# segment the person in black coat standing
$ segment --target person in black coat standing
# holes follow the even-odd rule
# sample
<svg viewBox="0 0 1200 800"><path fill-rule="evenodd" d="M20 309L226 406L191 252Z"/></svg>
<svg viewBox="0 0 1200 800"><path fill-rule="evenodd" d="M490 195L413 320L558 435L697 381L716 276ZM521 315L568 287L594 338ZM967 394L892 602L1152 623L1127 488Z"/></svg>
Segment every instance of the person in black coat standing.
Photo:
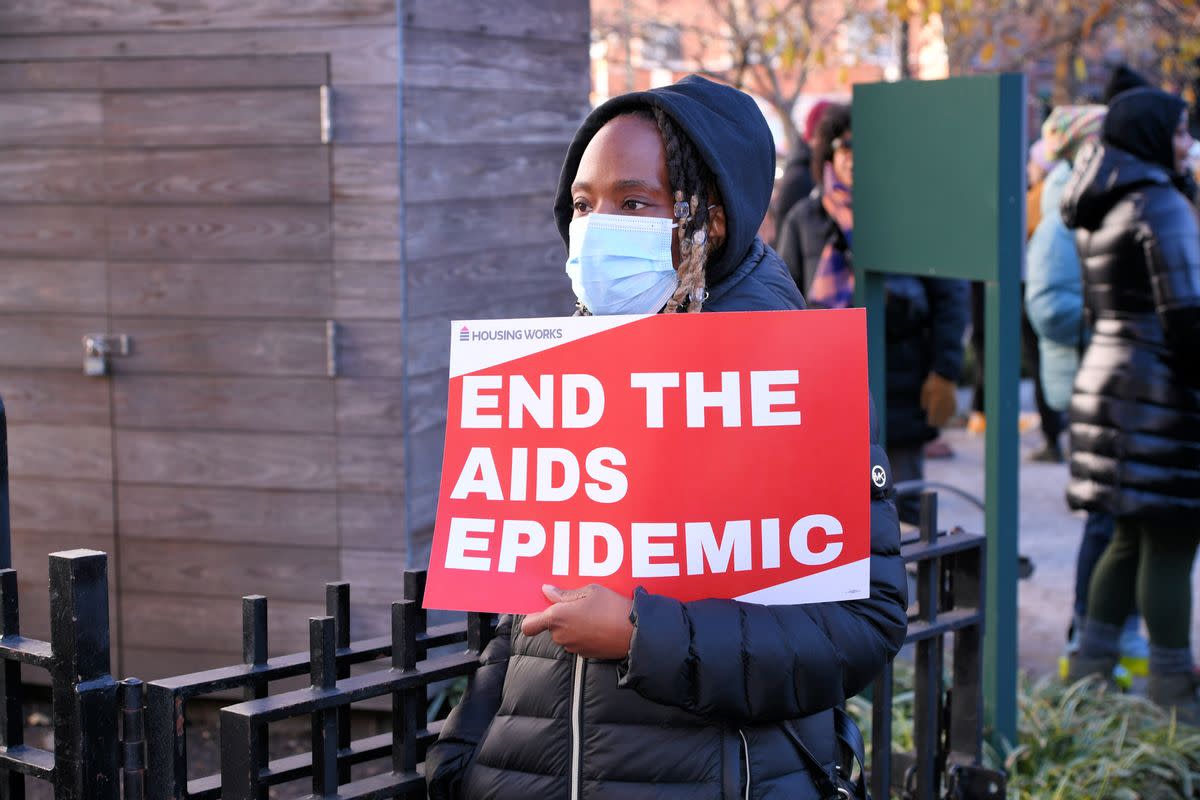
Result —
<svg viewBox="0 0 1200 800"><path fill-rule="evenodd" d="M871 501L870 597L841 603L771 606L721 599L684 602L638 589L631 599L597 585L566 591L545 587L550 608L536 615L503 617L462 702L455 707L426 758L426 778L431 798L577 800L752 797L758 800L823 800L838 793L829 791L840 756L835 733L835 706L867 686L898 650L907 631L906 584L886 458L873 435L870 456ZM673 260L678 280L664 305L657 290L637 300L642 313L803 309L804 302L777 255L755 236L770 201L774 147L765 120L748 94L693 76L669 87L615 97L589 114L568 150L554 209L561 235L569 241L572 221L595 214L676 219ZM581 310L604 314L603 302L623 291L616 281L607 289L585 281Z"/></svg>
<svg viewBox="0 0 1200 800"><path fill-rule="evenodd" d="M886 446L897 482L923 479L925 446L956 411L956 384L962 368L964 335L969 315L968 286L965 281L896 275L886 277L886 346L887 410ZM852 249L853 227L853 147L850 108L836 104L825 111L814 138L814 177L818 183L810 195L788 213L778 233L778 251L811 307L847 307L852 301L854 279ZM919 519L919 495L912 494L897 501L902 521L917 524Z"/></svg>
<svg viewBox="0 0 1200 800"><path fill-rule="evenodd" d="M1110 673L1116 660L1121 626L1137 604L1145 619L1151 644L1148 694L1157 704L1175 708L1183 721L1200 724L1190 640L1191 568L1200 539L1200 318L1200 231L1195 210L1177 187L1180 167L1191 143L1184 100L1156 89L1138 88L1119 93L1111 102L1100 144L1079 155L1063 201L1064 222L1074 229L1084 275L1085 309L1094 330L1075 380L1069 412L1072 450L1068 500L1073 507L1110 513L1116 517L1115 534L1092 574L1079 652L1070 661L1069 677Z"/></svg>

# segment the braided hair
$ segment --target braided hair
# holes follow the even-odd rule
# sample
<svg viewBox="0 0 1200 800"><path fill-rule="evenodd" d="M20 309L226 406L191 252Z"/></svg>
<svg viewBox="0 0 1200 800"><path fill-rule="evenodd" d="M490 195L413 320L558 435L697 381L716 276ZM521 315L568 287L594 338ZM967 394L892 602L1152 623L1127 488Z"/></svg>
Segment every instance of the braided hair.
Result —
<svg viewBox="0 0 1200 800"><path fill-rule="evenodd" d="M642 108L628 114L653 121L658 128L665 148L668 177L675 203L674 215L678 223L677 236L679 244L680 262L678 270L679 285L665 307L665 312L672 313L682 308L689 312L699 312L707 296L705 269L714 246L708 237L709 205L721 203L714 176L685 132L661 109Z"/></svg>

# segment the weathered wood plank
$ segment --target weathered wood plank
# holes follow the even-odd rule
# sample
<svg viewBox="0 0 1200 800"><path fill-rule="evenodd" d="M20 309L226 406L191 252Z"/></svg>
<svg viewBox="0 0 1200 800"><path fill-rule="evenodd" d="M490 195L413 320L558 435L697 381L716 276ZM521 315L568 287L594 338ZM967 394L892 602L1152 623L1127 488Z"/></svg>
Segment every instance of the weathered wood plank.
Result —
<svg viewBox="0 0 1200 800"><path fill-rule="evenodd" d="M103 96L103 123L105 143L109 145L150 147L177 146L312 144L321 144L319 93L314 89L239 90L132 92L107 91Z"/></svg>
<svg viewBox="0 0 1200 800"><path fill-rule="evenodd" d="M330 94L330 110L332 122L331 140L336 144L384 144L397 142L399 118L398 103L398 91L395 86L364 86L335 84Z"/></svg>
<svg viewBox="0 0 1200 800"><path fill-rule="evenodd" d="M138 592L167 594L178 593L199 597L232 598L254 593L264 594L273 599L302 601L312 598L314 591L328 581L339 579L340 566L337 546L322 548L288 546L285 555L275 546L171 540L137 539L123 536L119 568L122 584L137 587Z"/></svg>
<svg viewBox="0 0 1200 800"><path fill-rule="evenodd" d="M42 532L113 536L113 492L111 484L92 481L70 481L59 479L15 479L10 484L11 520L14 530L21 532Z"/></svg>
<svg viewBox="0 0 1200 800"><path fill-rule="evenodd" d="M206 430L293 433L335 433L333 382L327 379L281 378L166 377L159 375L124 375L113 384L113 422L120 429Z"/></svg>
<svg viewBox="0 0 1200 800"><path fill-rule="evenodd" d="M341 435L337 441L338 490L362 492L395 492L404 489L404 445L402 437L385 437L381 436L361 437Z"/></svg>
<svg viewBox="0 0 1200 800"><path fill-rule="evenodd" d="M106 426L111 422L108 381L86 377L82 373L82 346L77 350L78 362L74 371L30 370L5 369L0 374L0 395L3 399L10 424L25 423Z"/></svg>
<svg viewBox="0 0 1200 800"><path fill-rule="evenodd" d="M327 348L325 323L316 321L308 322L278 321L258 322L204 319L140 319L117 316L112 320L112 331L130 334L134 354L117 362L116 371L126 374L153 373L168 374L320 377L327 374Z"/></svg>
<svg viewBox="0 0 1200 800"><path fill-rule="evenodd" d="M400 187L398 145L394 143L382 145L366 145L362 146L344 145L333 148L333 198L337 201L389 203L396 204L400 199ZM414 158L410 151L409 159Z"/></svg>
<svg viewBox="0 0 1200 800"><path fill-rule="evenodd" d="M533 39L483 36L455 31L409 28L405 34L405 58L404 79L406 87L429 87L494 90L503 94L518 86L523 91L543 91L558 92L574 90L579 97L587 97L590 82L589 45L584 41L567 43ZM523 10L509 16L527 16Z"/></svg>
<svg viewBox="0 0 1200 800"><path fill-rule="evenodd" d="M123 587L119 603L123 626L123 646L132 649L197 651L203 653L241 653L241 599L235 595L216 598L199 598L173 592L160 594L136 591L134 587ZM310 602L271 601L268 606L271 653L278 654L307 650L308 618L324 614L323 585L309 587L314 600Z"/></svg>
<svg viewBox="0 0 1200 800"><path fill-rule="evenodd" d="M336 485L336 450L334 437L310 435L156 432L151 431L121 430L116 435L116 461L121 482L210 487L294 489L304 490L331 489Z"/></svg>
<svg viewBox="0 0 1200 800"><path fill-rule="evenodd" d="M135 58L0 62L0 91L49 91L115 89L247 88L314 87L329 83L328 59L322 54L189 58Z"/></svg>
<svg viewBox="0 0 1200 800"><path fill-rule="evenodd" d="M330 174L328 148L321 146L303 147L241 148L207 148L196 150L144 150L110 151L103 155L103 198L106 202L129 204L326 204L330 202Z"/></svg>
<svg viewBox="0 0 1200 800"><path fill-rule="evenodd" d="M5 148L0 150L0 203L12 204L57 203L103 203L102 159L96 152L88 150Z"/></svg>
<svg viewBox="0 0 1200 800"><path fill-rule="evenodd" d="M86 33L98 31L166 31L192 29L219 29L316 27L351 24L370 25L388 25L396 22L395 3L388 0L341 0L334 4L325 0L261 0L252 4L237 0L211 0L183 3L147 3L140 0L98 0L82 4L74 0L9 0L0 9L0 29L9 35L65 32Z"/></svg>
<svg viewBox="0 0 1200 800"><path fill-rule="evenodd" d="M8 436L10 473L13 478L76 479L112 483L112 438L108 427L78 426L54 426L35 424L14 424L9 426Z"/></svg>
<svg viewBox="0 0 1200 800"><path fill-rule="evenodd" d="M546 194L555 190L565 151L561 144L500 144L482 148L464 147L460 145L415 145L407 149L405 181L415 201L423 203L453 200L476 200L486 198L506 198L516 194Z"/></svg>
<svg viewBox="0 0 1200 800"><path fill-rule="evenodd" d="M396 84L398 80L399 37L394 25L266 29L251 28L207 31L193 29L139 33L4 36L3 51L5 59L64 59L146 57L184 57L310 54L329 54L332 84Z"/></svg>
<svg viewBox="0 0 1200 800"><path fill-rule="evenodd" d="M442 30L454 30L494 36L505 36L523 39L548 39L575 43L585 49L590 39L590 21L589 4L580 0L522 0L519 14L506 4L480 3L475 0L406 0L404 7L404 22L408 29L420 28Z"/></svg>
<svg viewBox="0 0 1200 800"><path fill-rule="evenodd" d="M464 200L433 203L408 203L406 213L406 252L409 259L441 257L450 262L452 256L461 256L516 246L539 246L561 241L551 216L552 198L547 195L512 196L501 203L491 199L468 201Z"/></svg>
<svg viewBox="0 0 1200 800"><path fill-rule="evenodd" d="M405 503L403 494L365 493L341 492L338 513L342 547L361 549L383 549L402 553L405 547L404 524Z"/></svg>
<svg viewBox="0 0 1200 800"><path fill-rule="evenodd" d="M102 124L101 94L94 92L2 92L0 96L0 146L28 146L97 145L101 142Z"/></svg>
<svg viewBox="0 0 1200 800"><path fill-rule="evenodd" d="M118 511L123 536L169 540L222 542L254 542L264 544L311 546L335 546L338 541L338 494L327 491L293 491L238 489L211 489L186 487L122 484L118 496Z"/></svg>
<svg viewBox="0 0 1200 800"><path fill-rule="evenodd" d="M254 263L216 263L210 264L178 263L114 262L109 265L111 309L117 315L157 315L177 317L295 318L328 318L333 308L331 266L326 262Z"/></svg>
<svg viewBox="0 0 1200 800"><path fill-rule="evenodd" d="M34 261L9 259L0 261L0 313L70 313L103 314L107 312L106 294L107 286L104 262L80 260L64 261Z"/></svg>
<svg viewBox="0 0 1200 800"><path fill-rule="evenodd" d="M402 383L393 380L355 379L341 379L336 382L336 416L338 432L347 435L403 435L405 422L402 399Z"/></svg>
<svg viewBox="0 0 1200 800"><path fill-rule="evenodd" d="M106 208L75 206L9 206L0 213L0 258L39 258L60 259L74 257L93 259L104 254L106 230Z"/></svg>
<svg viewBox="0 0 1200 800"><path fill-rule="evenodd" d="M406 272L410 307L423 316L440 314L450 318L476 318L479 307L491 302L537 297L546 297L545 307L552 310L552 316L573 314L575 300L564 270L566 252L561 240L544 244L493 249L464 256L447 258L438 256L409 262Z"/></svg>
<svg viewBox="0 0 1200 800"><path fill-rule="evenodd" d="M401 231L397 204L336 202L333 207L334 258L338 260L366 259L392 261L399 256Z"/></svg>
<svg viewBox="0 0 1200 800"><path fill-rule="evenodd" d="M116 260L168 260L191 261L227 260L264 261L325 261L331 256L329 213L325 206L179 207L116 207L109 210L110 226L110 257Z"/></svg>
<svg viewBox="0 0 1200 800"><path fill-rule="evenodd" d="M38 316L22 317L0 315L0 341L4 342L4 347L0 348L0 368L62 368L76 371L82 377L84 349L82 339L85 334L105 331L109 320L102 316Z"/></svg>
<svg viewBox="0 0 1200 800"><path fill-rule="evenodd" d="M101 72L104 89L174 89L207 88L231 89L240 88L318 87L329 83L328 58L321 54L283 55L193 58L119 59L94 62Z"/></svg>
<svg viewBox="0 0 1200 800"><path fill-rule="evenodd" d="M405 141L408 145L429 144L448 144L493 145L503 143L558 144L565 155L567 145L588 111L586 95L509 90L504 92L457 89L436 89L415 87L404 92Z"/></svg>
<svg viewBox="0 0 1200 800"><path fill-rule="evenodd" d="M394 261L335 262L334 269L334 315L340 319L399 319L403 311L403 272L399 263Z"/></svg>
<svg viewBox="0 0 1200 800"><path fill-rule="evenodd" d="M392 549L347 549L341 551L340 565L342 580L349 581L352 586L354 602L380 606L385 606L403 599L405 560L403 551Z"/></svg>
<svg viewBox="0 0 1200 800"><path fill-rule="evenodd" d="M402 325L398 322L356 321L339 323L338 347L339 357L339 375L346 378L402 378L404 373L404 353Z"/></svg>

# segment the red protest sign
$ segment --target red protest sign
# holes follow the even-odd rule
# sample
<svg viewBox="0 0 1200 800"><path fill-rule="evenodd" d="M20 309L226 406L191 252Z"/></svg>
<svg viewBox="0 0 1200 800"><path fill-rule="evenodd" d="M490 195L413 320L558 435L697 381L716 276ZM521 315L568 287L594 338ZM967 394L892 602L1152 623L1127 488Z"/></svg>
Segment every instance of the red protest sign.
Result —
<svg viewBox="0 0 1200 800"><path fill-rule="evenodd" d="M523 613L544 609L543 583L569 588L595 582L629 596L636 586L683 600L716 597L771 604L833 601L866 597L869 577L869 421L864 311L849 310L596 317L453 322L447 432L439 503L425 597L428 608Z"/></svg>

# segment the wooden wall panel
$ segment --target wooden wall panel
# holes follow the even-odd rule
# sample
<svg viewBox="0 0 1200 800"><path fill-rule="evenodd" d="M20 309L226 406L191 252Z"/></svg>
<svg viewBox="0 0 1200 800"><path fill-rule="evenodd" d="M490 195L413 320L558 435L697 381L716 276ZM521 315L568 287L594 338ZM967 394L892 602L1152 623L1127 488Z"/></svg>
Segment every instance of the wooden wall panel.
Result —
<svg viewBox="0 0 1200 800"><path fill-rule="evenodd" d="M421 315L443 315L447 318L471 318L477 316L476 310L486 303L524 298L544 298L543 308L554 309L553 315L568 315L574 311L575 299L565 272L566 248L560 240L538 245L498 246L487 251L453 259L434 257L410 260L406 271L411 308L419 309Z"/></svg>
<svg viewBox="0 0 1200 800"><path fill-rule="evenodd" d="M177 91L167 92L107 92L104 96L103 124L105 141L110 145L151 147L176 146L321 144L319 93L314 89Z"/></svg>
<svg viewBox="0 0 1200 800"><path fill-rule="evenodd" d="M403 308L403 294L404 272L400 264L393 260L375 261L348 261L336 262L334 266L334 315L340 319L396 319L401 315Z"/></svg>
<svg viewBox="0 0 1200 800"><path fill-rule="evenodd" d="M92 481L67 481L47 479L14 479L10 486L11 513L10 518L15 529L24 532L66 533L112 537L114 521L111 484Z"/></svg>
<svg viewBox="0 0 1200 800"><path fill-rule="evenodd" d="M323 261L274 263L215 263L203 264L174 261L158 263L113 261L109 263L110 299L112 313L118 315L271 319L328 318L333 310L331 265Z"/></svg>
<svg viewBox="0 0 1200 800"><path fill-rule="evenodd" d="M336 449L334 436L225 433L184 433L129 430L117 437L116 464L123 482L160 484L182 486L313 490L336 488Z"/></svg>
<svg viewBox="0 0 1200 800"><path fill-rule="evenodd" d="M207 58L162 58L86 59L43 61L24 61L0 63L0 91L60 91L64 90L230 88L264 87L277 88L293 86L316 87L329 82L327 58L319 53L266 58L251 56ZM6 48L5 57L13 57Z"/></svg>
<svg viewBox="0 0 1200 800"><path fill-rule="evenodd" d="M565 148L560 144L535 144L499 144L484 148L474 148L457 145L415 145L409 148L405 164L405 183L414 193L414 200L423 203L452 200L470 201L486 198L508 198L514 195L529 194L544 196L556 186Z"/></svg>
<svg viewBox="0 0 1200 800"><path fill-rule="evenodd" d="M0 258L36 258L61 259L74 257L92 260L104 251L106 244L106 210L100 207L70 206L9 206L0 213Z"/></svg>
<svg viewBox="0 0 1200 800"><path fill-rule="evenodd" d="M338 541L338 494L328 491L263 490L239 488L224 489L126 484L120 487L117 505L122 534L145 539L221 542L253 542L306 547L335 546Z"/></svg>
<svg viewBox="0 0 1200 800"><path fill-rule="evenodd" d="M346 145L333 148L333 198L337 201L388 203L397 212L400 199L399 149L396 143L380 145L366 145L360 146ZM421 183L410 184L425 190Z"/></svg>
<svg viewBox="0 0 1200 800"><path fill-rule="evenodd" d="M352 321L339 324L338 346L339 356L339 376L347 378L402 378L405 370L404 353L404 333L400 322Z"/></svg>
<svg viewBox="0 0 1200 800"><path fill-rule="evenodd" d="M475 90L492 90L505 97L515 86L524 91L560 92L573 89L583 96L587 96L590 80L589 51L583 47L564 47L558 42L490 36L465 35L456 31L435 30L409 27L406 32L405 87L457 88ZM523 12L512 16L524 16Z"/></svg>
<svg viewBox="0 0 1200 800"><path fill-rule="evenodd" d="M103 198L106 202L129 204L327 204L329 200L330 170L327 148L321 146L301 147L208 148L191 150L138 150L110 151L103 155Z"/></svg>
<svg viewBox="0 0 1200 800"><path fill-rule="evenodd" d="M394 85L372 85L334 84L331 93L332 141L336 144L362 145L367 144L395 144L398 140L399 105L398 90Z"/></svg>
<svg viewBox="0 0 1200 800"><path fill-rule="evenodd" d="M510 248L521 246L536 247L561 241L551 216L552 200L549 195L513 196L500 203L494 200L460 201L408 205L406 216L407 257L414 260L440 258L450 263L457 257L464 258L499 247Z"/></svg>
<svg viewBox="0 0 1200 800"><path fill-rule="evenodd" d="M590 41L590 23L589 4L585 2L564 2L560 0L522 0L519 14L510 5L472 0L405 0L406 33L418 29L451 30L482 35L512 37L529 40L548 39L565 43L585 52Z"/></svg>
<svg viewBox="0 0 1200 800"><path fill-rule="evenodd" d="M503 92L457 89L449 90L416 87L405 91L405 137L408 145L432 144L437 145L457 144L487 146L506 143L559 144L564 150L588 110L586 94L529 92L517 89Z"/></svg>
<svg viewBox="0 0 1200 800"><path fill-rule="evenodd" d="M119 569L122 586L135 587L137 591L221 598L239 597L249 594L265 594L273 600L306 600L312 597L315 589L328 581L337 580L340 568L337 546L321 548L289 546L283 558L277 545L259 546L221 542L165 541L124 537Z"/></svg>
<svg viewBox="0 0 1200 800"><path fill-rule="evenodd" d="M4 368L0 373L0 396L4 402L9 423L31 423L96 426L110 425L109 388L107 380L90 378L82 374L82 345L78 350L78 371L22 370ZM0 319L0 329L5 324Z"/></svg>
<svg viewBox="0 0 1200 800"><path fill-rule="evenodd" d="M201 598L174 593L164 594L139 592L135 587L123 586L120 601L120 612L123 619L123 647L153 650L159 649L192 650L200 652L234 654L237 661L241 651L241 597ZM323 585L310 587L312 602L271 601L268 605L268 619L272 654L307 650L308 618L324 614ZM186 635L181 635L181 628L186 622Z"/></svg>
<svg viewBox="0 0 1200 800"><path fill-rule="evenodd" d="M300 260L323 261L331 256L328 210L321 206L268 206L238 207L117 207L110 210L110 256L116 260L256 260L269 261Z"/></svg>
<svg viewBox="0 0 1200 800"><path fill-rule="evenodd" d="M107 427L77 426L53 426L34 424L10 424L8 434L10 474L13 478L35 478L81 480L90 480L111 485L113 475L112 444L111 433Z"/></svg>
<svg viewBox="0 0 1200 800"><path fill-rule="evenodd" d="M387 437L381 436L361 437L344 435L338 437L337 458L338 488L343 491L360 492L393 492L402 490L404 483L404 442L402 437Z"/></svg>
<svg viewBox="0 0 1200 800"><path fill-rule="evenodd" d="M102 116L100 94L93 92L17 93L1 92L0 97L0 119L4 119L4 125L0 127L0 146L93 146L100 143L102 132Z"/></svg>
<svg viewBox="0 0 1200 800"><path fill-rule="evenodd" d="M63 204L68 203L99 203L104 195L101 160L93 151L82 149L0 148L0 203L25 205L37 203Z"/></svg>
<svg viewBox="0 0 1200 800"><path fill-rule="evenodd" d="M402 397L403 384L397 380L361 379L340 379L336 386L336 421L339 432L348 435L384 435L401 436L404 432L404 419Z"/></svg>
<svg viewBox="0 0 1200 800"><path fill-rule="evenodd" d="M105 265L103 261L87 260L56 261L40 260L9 260L0 261L0 314L13 313L61 313L104 314L107 310Z"/></svg>
<svg viewBox="0 0 1200 800"><path fill-rule="evenodd" d="M189 30L116 34L100 33L56 35L5 36L3 52L4 59L78 59L156 57L329 54L331 84L395 84L399 77L399 37L393 25L274 29L264 36L264 31L252 29L229 29L217 31Z"/></svg>
<svg viewBox="0 0 1200 800"><path fill-rule="evenodd" d="M338 520L343 548L358 549L384 549L394 552L403 553L405 548L404 497L402 493L357 493L342 491L338 512Z"/></svg>
<svg viewBox="0 0 1200 800"><path fill-rule="evenodd" d="M88 333L106 331L107 317L90 315L62 316L0 316L0 342L5 343L0 349L0 369L17 368L60 368L75 371L82 376L84 350L81 338Z"/></svg>
<svg viewBox="0 0 1200 800"><path fill-rule="evenodd" d="M353 602L385 607L403 599L404 573L405 568L404 559L392 549L373 549L369 550L345 549L341 552L340 567L342 579L351 582Z"/></svg>
<svg viewBox="0 0 1200 800"><path fill-rule="evenodd" d="M7 35L58 32L73 32L206 29L234 29L312 27L346 24L387 25L395 22L396 9L393 0L340 0L334 4L326 0L259 0L249 3L239 0L207 0L183 3L147 3L142 0L95 0L86 4L74 0L8 0L0 9L0 27Z"/></svg>
<svg viewBox="0 0 1200 800"><path fill-rule="evenodd" d="M401 236L399 214L395 204L337 202L333 207L334 258L338 261L394 261L399 257Z"/></svg>
<svg viewBox="0 0 1200 800"><path fill-rule="evenodd" d="M202 377L171 377L156 375L124 375L113 383L113 422L119 429L200 430L294 433L335 433L333 382L327 379L306 379Z"/></svg>
<svg viewBox="0 0 1200 800"><path fill-rule="evenodd" d="M315 377L327 375L327 348L325 323L318 321L268 321L256 322L206 319L182 319L113 317L112 330L132 336L135 356L117 362L116 369L123 374L188 374Z"/></svg>

